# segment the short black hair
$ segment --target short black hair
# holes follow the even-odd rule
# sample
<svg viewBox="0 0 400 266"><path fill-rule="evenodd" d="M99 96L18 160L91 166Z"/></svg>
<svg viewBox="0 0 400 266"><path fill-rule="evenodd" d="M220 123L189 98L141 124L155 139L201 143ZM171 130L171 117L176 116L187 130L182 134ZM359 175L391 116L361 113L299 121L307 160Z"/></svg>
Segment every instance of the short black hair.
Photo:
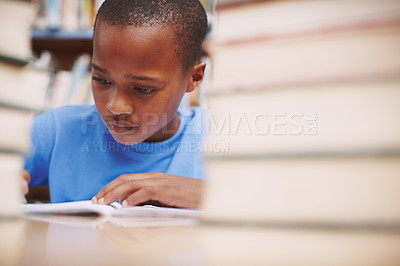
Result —
<svg viewBox="0 0 400 266"><path fill-rule="evenodd" d="M176 53L182 60L183 70L186 71L201 59L202 51L202 44L207 32L207 18L206 13L201 3L197 0L106 0L100 7L96 16L94 28L96 30L96 24L98 20L114 25L123 27L132 26L139 27L148 26L152 27L167 26L172 27L176 34L176 42L177 46Z"/></svg>

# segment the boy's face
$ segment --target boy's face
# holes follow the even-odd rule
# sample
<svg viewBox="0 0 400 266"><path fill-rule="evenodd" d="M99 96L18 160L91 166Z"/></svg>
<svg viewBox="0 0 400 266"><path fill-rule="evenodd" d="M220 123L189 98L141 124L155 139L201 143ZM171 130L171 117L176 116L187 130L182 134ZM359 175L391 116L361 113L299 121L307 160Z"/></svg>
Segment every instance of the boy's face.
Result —
<svg viewBox="0 0 400 266"><path fill-rule="evenodd" d="M98 20L95 30L92 63L92 86L95 103L100 116L116 141L126 145L132 145L144 141L162 141L172 136L176 131L179 125L177 110L184 93L193 90L196 84L193 73L193 69L184 74L181 61L174 50L176 46L173 39L174 33L169 27L128 27L114 26ZM204 74L200 73L202 80Z"/></svg>

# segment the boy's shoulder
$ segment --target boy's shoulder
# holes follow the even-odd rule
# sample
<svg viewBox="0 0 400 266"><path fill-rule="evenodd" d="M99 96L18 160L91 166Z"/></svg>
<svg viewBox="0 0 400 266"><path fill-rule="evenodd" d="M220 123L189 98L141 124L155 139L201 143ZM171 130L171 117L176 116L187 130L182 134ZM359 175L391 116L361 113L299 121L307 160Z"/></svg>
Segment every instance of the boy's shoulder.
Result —
<svg viewBox="0 0 400 266"><path fill-rule="evenodd" d="M70 105L68 106L63 106L55 108L51 108L46 112L42 115L47 116L53 116L56 121L61 120L61 121L68 120L82 119L84 117L97 116L98 114L95 105Z"/></svg>
<svg viewBox="0 0 400 266"><path fill-rule="evenodd" d="M202 124L205 122L208 115L208 111L205 109L201 107L192 107L188 109L178 110L180 117L181 115L181 121L182 119L185 123L190 122L197 124Z"/></svg>
<svg viewBox="0 0 400 266"><path fill-rule="evenodd" d="M56 127L62 125L72 126L78 123L80 124L84 121L97 121L100 119L96 109L95 105L73 105L69 106L65 106L54 108L49 109L45 112L35 117L34 124L38 126L48 126L55 125Z"/></svg>
<svg viewBox="0 0 400 266"><path fill-rule="evenodd" d="M31 136L36 144L36 149L40 143L44 148L47 145L55 145L54 142L55 138L61 137L65 140L70 139L70 136L78 136L80 135L75 133L87 133L92 128L96 128L101 125L99 116L96 107L91 105L78 105L74 106L66 106L48 109L47 111L39 115L34 118L31 130Z"/></svg>
<svg viewBox="0 0 400 266"><path fill-rule="evenodd" d="M207 111L204 108L200 107L190 107L192 108L184 109L180 109L178 110L179 114L185 117L192 117L204 114Z"/></svg>
<svg viewBox="0 0 400 266"><path fill-rule="evenodd" d="M208 116L208 112L206 109L199 107L193 107L189 109L187 109L179 110L180 119L183 125L182 126L184 129L185 135L200 135L204 134L205 128L206 130Z"/></svg>
<svg viewBox="0 0 400 266"><path fill-rule="evenodd" d="M53 112L53 113L58 115L63 114L74 116L74 115L80 117L83 115L87 115L92 114L97 112L95 105L66 105L68 106L63 106L49 109L49 112Z"/></svg>

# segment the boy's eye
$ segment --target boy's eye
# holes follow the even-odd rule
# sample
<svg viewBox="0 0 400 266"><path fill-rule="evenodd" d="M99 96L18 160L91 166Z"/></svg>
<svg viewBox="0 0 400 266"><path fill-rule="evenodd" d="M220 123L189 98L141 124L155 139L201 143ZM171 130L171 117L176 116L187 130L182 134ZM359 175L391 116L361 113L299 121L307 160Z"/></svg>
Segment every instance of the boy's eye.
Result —
<svg viewBox="0 0 400 266"><path fill-rule="evenodd" d="M93 78L92 76L92 80L94 80L100 83L106 85L111 83L108 81L109 80L99 78L99 77L94 76Z"/></svg>
<svg viewBox="0 0 400 266"><path fill-rule="evenodd" d="M147 89L139 87L134 87L135 90L142 94L150 94L154 92L156 90L152 89Z"/></svg>

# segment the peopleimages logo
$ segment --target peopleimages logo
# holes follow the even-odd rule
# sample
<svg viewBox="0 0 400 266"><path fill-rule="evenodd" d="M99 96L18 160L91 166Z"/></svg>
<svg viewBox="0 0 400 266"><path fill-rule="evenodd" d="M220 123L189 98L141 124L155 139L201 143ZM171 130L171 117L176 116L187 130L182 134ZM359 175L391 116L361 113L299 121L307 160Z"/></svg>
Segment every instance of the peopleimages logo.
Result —
<svg viewBox="0 0 400 266"><path fill-rule="evenodd" d="M172 145L163 143L148 143L145 145L135 145L131 146L121 145L115 142L88 141L83 143L81 150L82 153L99 152L127 152L132 151L140 153L168 153L172 152L183 153L225 153L229 152L229 143L227 142L214 141L214 142L209 141L191 142L181 141L183 142L177 142Z"/></svg>
<svg viewBox="0 0 400 266"><path fill-rule="evenodd" d="M184 121L180 121L186 124L187 128L185 134L221 135L278 135L317 135L318 119L316 112L299 113L256 113L238 112L234 113L230 112L214 114L204 112L197 114L200 118ZM150 127L158 124L163 125L167 125L169 118L166 114L161 114L147 113L140 116L134 115L134 119L140 123L140 132L145 135ZM103 121L96 115L82 116L82 125L81 130L82 134L87 134L90 127L96 127ZM122 125L127 118L127 116L120 116L119 121ZM171 133L169 129L164 128L163 133ZM202 123L201 127L193 123ZM187 119L185 116L183 119Z"/></svg>
<svg viewBox="0 0 400 266"><path fill-rule="evenodd" d="M272 113L270 114L266 113L248 114L244 112L237 114L233 115L230 113L226 113L222 115L214 116L210 115L208 121L207 134L216 135L296 135L317 135L317 113L313 112L307 113Z"/></svg>

